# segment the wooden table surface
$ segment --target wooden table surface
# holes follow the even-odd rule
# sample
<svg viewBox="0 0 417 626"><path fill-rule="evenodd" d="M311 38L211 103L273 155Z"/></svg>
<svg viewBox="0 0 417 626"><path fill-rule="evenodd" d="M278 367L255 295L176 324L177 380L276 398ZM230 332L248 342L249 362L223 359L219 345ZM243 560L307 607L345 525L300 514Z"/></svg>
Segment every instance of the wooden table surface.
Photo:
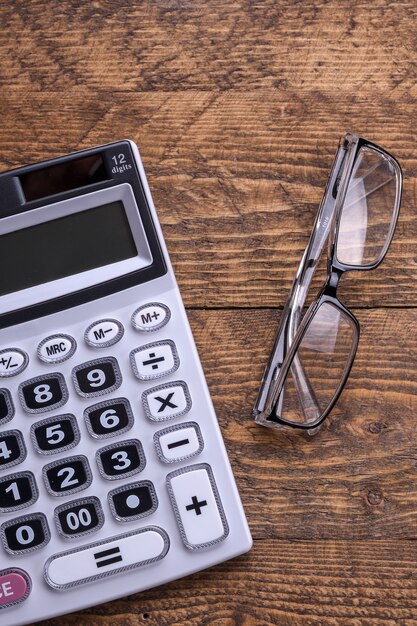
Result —
<svg viewBox="0 0 417 626"><path fill-rule="evenodd" d="M0 5L0 166L1 170L122 138L131 138L138 143L209 384L254 539L254 547L249 554L169 585L45 623L42 626L252 626L417 625L417 338L416 102L416 0L315 0L181 0L89 0L4 0ZM363 328L360 346L351 377L337 408L316 438L306 438L294 432L276 433L253 424L251 410L284 303L314 219L339 137L348 129L387 147L401 162L405 176L402 209L396 235L385 262L376 271L344 277L340 297L356 314Z"/></svg>

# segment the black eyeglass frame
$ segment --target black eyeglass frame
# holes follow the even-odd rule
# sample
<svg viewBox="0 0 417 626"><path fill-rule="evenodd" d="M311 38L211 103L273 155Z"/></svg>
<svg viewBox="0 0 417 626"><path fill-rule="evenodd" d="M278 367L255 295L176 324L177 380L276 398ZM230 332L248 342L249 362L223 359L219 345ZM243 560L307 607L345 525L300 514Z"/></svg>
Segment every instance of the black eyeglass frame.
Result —
<svg viewBox="0 0 417 626"><path fill-rule="evenodd" d="M285 426L313 431L321 425L334 407L347 381L355 358L360 336L360 325L354 314L344 306L337 297L337 288L340 280L344 273L351 270L366 271L375 269L383 260L391 243L398 219L402 192L402 172L398 161L389 153L370 141L348 133L340 142L318 212L310 239L303 256L294 281L290 295L284 309L274 348L266 368L253 413L256 422L262 425L279 428ZM309 326L319 308L325 303L330 304L343 313L352 322L354 334L351 348L341 380L325 410L313 422L296 422L286 420L280 416L282 406L284 385L298 349ZM340 262L337 257L337 247L342 211L351 176L360 153L365 146L379 153L392 164L396 174L396 194L390 226L385 243L375 261L369 264L355 265ZM327 239L329 243L328 264L328 274L324 285L300 322L301 313L316 267ZM314 398L314 390L310 387L309 394ZM308 386L308 377L304 380Z"/></svg>

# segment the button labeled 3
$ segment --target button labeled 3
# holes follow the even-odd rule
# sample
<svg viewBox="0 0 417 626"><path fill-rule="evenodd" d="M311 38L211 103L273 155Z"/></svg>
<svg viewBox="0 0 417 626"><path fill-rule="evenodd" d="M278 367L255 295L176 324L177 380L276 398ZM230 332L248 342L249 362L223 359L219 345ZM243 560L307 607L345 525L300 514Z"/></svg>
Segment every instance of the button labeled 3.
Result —
<svg viewBox="0 0 417 626"><path fill-rule="evenodd" d="M159 329L166 325L170 318L171 314L169 309L166 305L159 303L148 303L136 309L132 316L132 323L135 329L146 332L158 330Z"/></svg>

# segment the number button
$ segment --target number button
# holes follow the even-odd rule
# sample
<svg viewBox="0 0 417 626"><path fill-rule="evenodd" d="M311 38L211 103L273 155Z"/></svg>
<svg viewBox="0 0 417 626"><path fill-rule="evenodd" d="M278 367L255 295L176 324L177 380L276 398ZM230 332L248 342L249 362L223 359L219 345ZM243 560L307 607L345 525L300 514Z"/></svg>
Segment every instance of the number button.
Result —
<svg viewBox="0 0 417 626"><path fill-rule="evenodd" d="M14 415L14 408L10 393L7 389L3 388L4 389L0 389L0 425L4 424L12 419Z"/></svg>
<svg viewBox="0 0 417 626"><path fill-rule="evenodd" d="M153 484L149 481L142 481L114 489L108 495L109 504L113 515L119 521L129 521L147 516L153 513L158 508L158 501Z"/></svg>
<svg viewBox="0 0 417 626"><path fill-rule="evenodd" d="M43 468L43 475L45 484L48 491L51 495L59 496L71 494L85 489L90 486L92 479L91 470L86 456L77 456L53 462Z"/></svg>
<svg viewBox="0 0 417 626"><path fill-rule="evenodd" d="M59 531L63 536L71 538L78 537L98 530L104 525L104 516L99 499L95 497L91 497L63 504L55 509L55 520Z"/></svg>
<svg viewBox="0 0 417 626"><path fill-rule="evenodd" d="M0 512L9 512L30 506L38 499L38 491L34 476L31 472L20 472L0 479Z"/></svg>
<svg viewBox="0 0 417 626"><path fill-rule="evenodd" d="M102 476L110 480L131 476L140 472L144 469L146 462L142 445L138 440L127 440L129 441L120 442L108 446L98 451L96 455L97 463Z"/></svg>
<svg viewBox="0 0 417 626"><path fill-rule="evenodd" d="M21 433L15 430L0 433L0 471L20 463L26 458L27 452Z"/></svg>
<svg viewBox="0 0 417 626"><path fill-rule="evenodd" d="M75 416L68 414L60 416L49 418L33 424L31 428L31 438L37 452L41 454L52 454L70 449L76 446L80 440L80 433Z"/></svg>
<svg viewBox="0 0 417 626"><path fill-rule="evenodd" d="M50 533L46 517L42 512L25 516L4 523L1 528L1 536L4 547L7 552L11 554L20 554L39 549L47 544L50 540Z"/></svg>
<svg viewBox="0 0 417 626"><path fill-rule="evenodd" d="M105 438L121 434L132 428L134 421L132 410L130 404L127 399L119 398L97 404L90 407L85 410L84 415L87 427L90 435L96 438Z"/></svg>
<svg viewBox="0 0 417 626"><path fill-rule="evenodd" d="M78 394L84 397L91 397L111 392L121 386L122 378L118 364L116 359L112 357L108 357L104 359L99 359L82 364L73 369L73 378L75 387Z"/></svg>
<svg viewBox="0 0 417 626"><path fill-rule="evenodd" d="M34 378L24 382L19 387L19 395L23 408L28 412L33 414L52 410L62 406L68 401L68 392L64 378L61 373L54 373Z"/></svg>

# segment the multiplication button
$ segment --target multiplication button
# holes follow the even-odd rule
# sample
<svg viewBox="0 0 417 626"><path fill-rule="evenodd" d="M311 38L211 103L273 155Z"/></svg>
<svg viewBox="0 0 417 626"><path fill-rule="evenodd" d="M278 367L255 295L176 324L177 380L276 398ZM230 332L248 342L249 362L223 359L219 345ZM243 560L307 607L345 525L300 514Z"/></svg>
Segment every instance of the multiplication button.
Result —
<svg viewBox="0 0 417 626"><path fill-rule="evenodd" d="M157 527L148 527L106 540L71 550L52 556L45 565L45 580L53 589L66 589L143 566L147 566L164 558L169 548L169 538L165 531Z"/></svg>
<svg viewBox="0 0 417 626"><path fill-rule="evenodd" d="M156 379L169 374L177 370L179 366L179 359L174 341L169 340L157 342L140 347L134 350L130 353L130 357L133 371L136 377L142 380L147 380Z"/></svg>
<svg viewBox="0 0 417 626"><path fill-rule="evenodd" d="M211 468L206 463L181 469L171 473L167 477L167 485L174 511L179 525L181 536L186 547L193 550L209 547L225 539L229 532L228 524L225 516Z"/></svg>
<svg viewBox="0 0 417 626"><path fill-rule="evenodd" d="M145 391L142 395L142 400L145 412L148 418L154 421L163 421L184 415L191 409L191 397L186 383L182 381L175 381L175 382L157 386Z"/></svg>

